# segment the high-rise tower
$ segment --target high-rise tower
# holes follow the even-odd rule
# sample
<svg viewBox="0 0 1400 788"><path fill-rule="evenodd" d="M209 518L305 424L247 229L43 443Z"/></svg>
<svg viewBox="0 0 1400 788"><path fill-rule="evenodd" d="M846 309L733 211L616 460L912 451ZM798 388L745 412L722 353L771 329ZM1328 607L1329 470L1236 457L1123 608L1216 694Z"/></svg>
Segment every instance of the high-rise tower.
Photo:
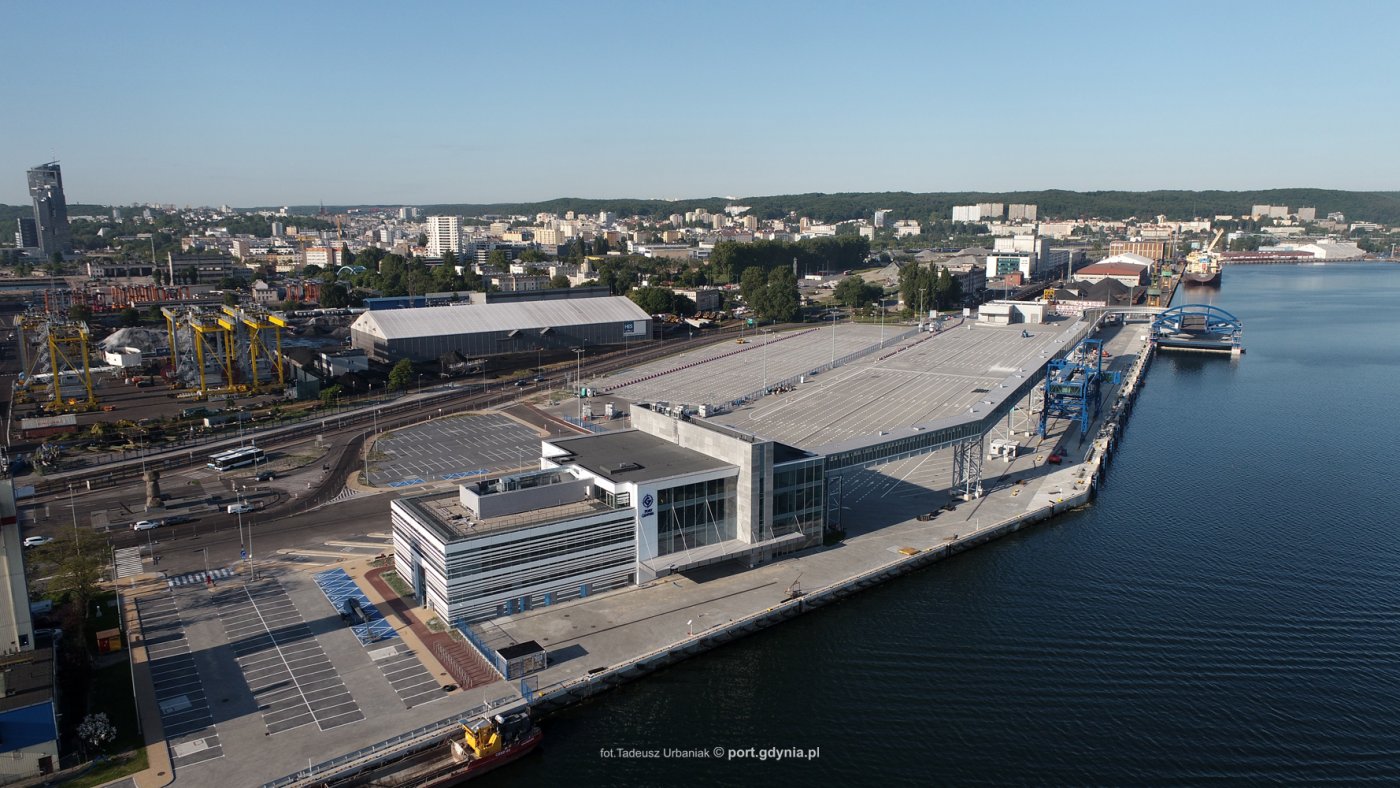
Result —
<svg viewBox="0 0 1400 788"><path fill-rule="evenodd" d="M62 186L61 171L58 162L50 162L28 170L28 185L33 204L38 244L43 256L48 259L56 252L67 254L72 251L66 202Z"/></svg>

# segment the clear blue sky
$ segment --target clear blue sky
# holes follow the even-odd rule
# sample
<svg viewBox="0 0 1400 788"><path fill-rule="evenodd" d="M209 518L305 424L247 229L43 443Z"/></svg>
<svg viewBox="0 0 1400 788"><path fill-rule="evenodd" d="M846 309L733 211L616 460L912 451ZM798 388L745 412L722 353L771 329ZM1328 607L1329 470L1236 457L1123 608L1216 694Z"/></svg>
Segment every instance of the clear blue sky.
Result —
<svg viewBox="0 0 1400 788"><path fill-rule="evenodd" d="M691 197L825 191L1328 187L1400 190L1395 154L1400 107L1394 35L1400 28L1400 2L909 2L558 2L119 3L105 2L8 2L0 108L0 203L27 203L24 169L55 156L61 160L69 202L265 205L516 201L559 197Z"/></svg>

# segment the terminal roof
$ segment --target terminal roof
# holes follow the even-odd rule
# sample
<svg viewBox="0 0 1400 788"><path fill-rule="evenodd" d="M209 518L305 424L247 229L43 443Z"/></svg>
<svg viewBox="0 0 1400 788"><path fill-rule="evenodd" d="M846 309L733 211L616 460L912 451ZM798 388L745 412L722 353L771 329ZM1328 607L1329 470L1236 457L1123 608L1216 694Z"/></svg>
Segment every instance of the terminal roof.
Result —
<svg viewBox="0 0 1400 788"><path fill-rule="evenodd" d="M552 458L561 464L574 464L611 481L641 481L736 467L731 464L696 451L690 450L637 430L626 430L552 441L557 448L570 452L572 456Z"/></svg>

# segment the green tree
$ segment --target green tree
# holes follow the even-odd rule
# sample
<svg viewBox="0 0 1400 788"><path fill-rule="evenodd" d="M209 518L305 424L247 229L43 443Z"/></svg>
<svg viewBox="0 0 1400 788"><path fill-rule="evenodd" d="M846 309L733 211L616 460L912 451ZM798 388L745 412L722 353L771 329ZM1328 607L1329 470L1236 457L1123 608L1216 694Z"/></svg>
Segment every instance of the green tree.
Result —
<svg viewBox="0 0 1400 788"><path fill-rule="evenodd" d="M752 308L756 299L760 298L760 293L766 285L764 271L761 267L752 266L743 270L740 280L740 292L745 302Z"/></svg>
<svg viewBox="0 0 1400 788"><path fill-rule="evenodd" d="M413 363L407 358L399 360L391 370L388 379L388 384L390 388L396 388L402 391L406 389L413 378L414 374Z"/></svg>
<svg viewBox="0 0 1400 788"><path fill-rule="evenodd" d="M649 314L665 314L674 312L676 294L671 290L659 287L642 287L634 289L628 293L628 297Z"/></svg>
<svg viewBox="0 0 1400 788"><path fill-rule="evenodd" d="M838 303L853 308L869 303L883 296L883 288L866 282L860 276L852 276L844 279L839 282L834 291L834 295Z"/></svg>
<svg viewBox="0 0 1400 788"><path fill-rule="evenodd" d="M504 250L497 249L491 251L488 256L487 261L488 266L502 271L508 270L510 263L510 258Z"/></svg>
<svg viewBox="0 0 1400 788"><path fill-rule="evenodd" d="M571 283L569 277L566 275L560 274L554 276L550 279L549 286L555 289L567 289L571 287Z"/></svg>
<svg viewBox="0 0 1400 788"><path fill-rule="evenodd" d="M135 327L139 325L141 321L141 316L139 311L133 306L128 306L121 311L120 316L120 325L126 327Z"/></svg>
<svg viewBox="0 0 1400 788"><path fill-rule="evenodd" d="M76 642L85 644L88 617L94 600L100 592L100 586L110 558L109 548L104 538L90 528L75 527L71 536L64 534L35 553L36 563L44 565L36 568L36 574L43 572L50 575L49 588L51 592L67 597L81 613L75 616L77 631Z"/></svg>
<svg viewBox="0 0 1400 788"><path fill-rule="evenodd" d="M324 308L333 308L337 309L346 307L348 304L348 299L346 291L339 283L331 282L333 283L323 284L320 290L320 306Z"/></svg>
<svg viewBox="0 0 1400 788"><path fill-rule="evenodd" d="M800 297L795 276L789 268L780 267L772 270L769 275L767 285L762 289L754 308L762 318L775 321L795 321L800 315Z"/></svg>
<svg viewBox="0 0 1400 788"><path fill-rule="evenodd" d="M226 290L223 295L223 304L229 306L238 306L240 302L239 294L233 290Z"/></svg>
<svg viewBox="0 0 1400 788"><path fill-rule="evenodd" d="M545 262L551 259L541 251L532 247L522 251L519 257L520 262L530 263Z"/></svg>
<svg viewBox="0 0 1400 788"><path fill-rule="evenodd" d="M343 389L338 383L321 390L319 396L322 405L328 407L342 395Z"/></svg>

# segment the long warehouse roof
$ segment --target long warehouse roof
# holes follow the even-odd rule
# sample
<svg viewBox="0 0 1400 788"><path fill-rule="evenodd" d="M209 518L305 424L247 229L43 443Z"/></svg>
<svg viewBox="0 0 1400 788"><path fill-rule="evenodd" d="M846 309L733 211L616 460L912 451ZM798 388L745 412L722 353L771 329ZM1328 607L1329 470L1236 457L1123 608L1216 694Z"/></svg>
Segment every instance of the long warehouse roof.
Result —
<svg viewBox="0 0 1400 788"><path fill-rule="evenodd" d="M645 320L651 317L629 298L609 296L573 299L547 300L382 310L371 310L360 315L352 325L352 329L388 340L422 337L519 330L541 330L547 328Z"/></svg>

